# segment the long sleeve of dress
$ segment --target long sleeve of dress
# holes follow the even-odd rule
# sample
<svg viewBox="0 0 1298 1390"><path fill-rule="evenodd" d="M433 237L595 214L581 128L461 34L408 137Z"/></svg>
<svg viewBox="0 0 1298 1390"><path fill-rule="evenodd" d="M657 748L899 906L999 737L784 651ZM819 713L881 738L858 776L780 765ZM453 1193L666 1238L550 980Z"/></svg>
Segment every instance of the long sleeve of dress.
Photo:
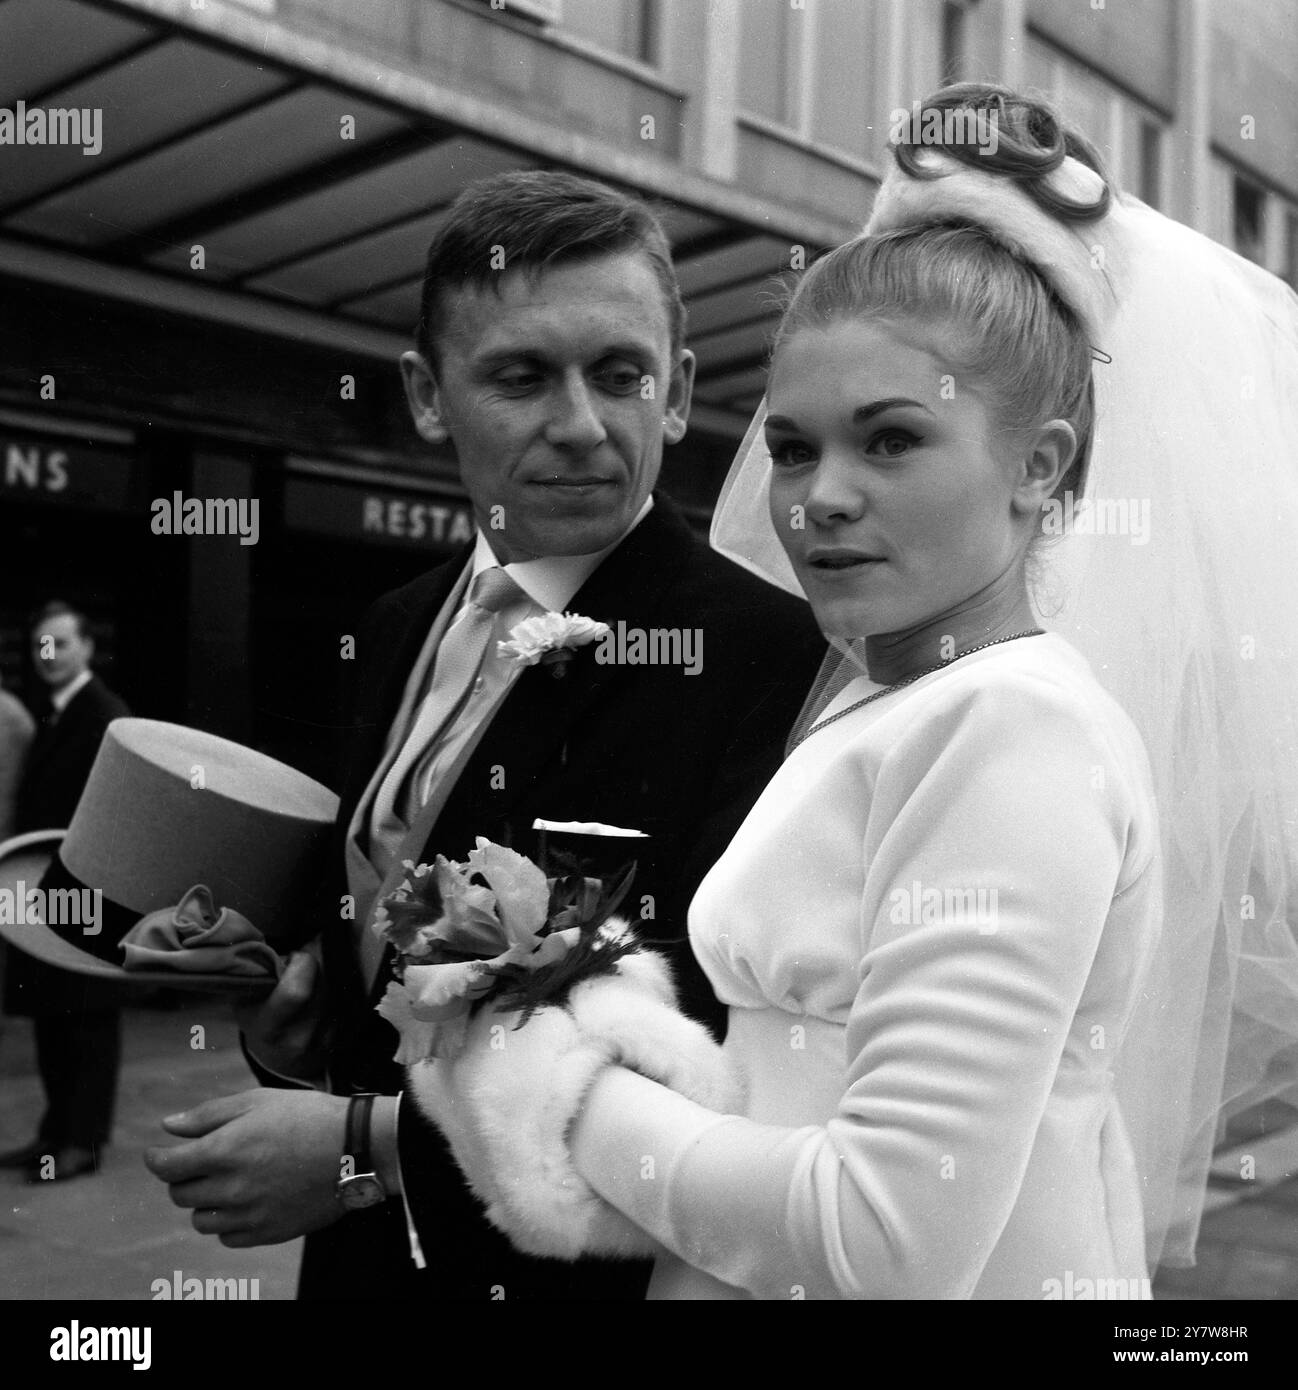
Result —
<svg viewBox="0 0 1298 1390"><path fill-rule="evenodd" d="M786 1128L714 1114L635 1074L612 1069L596 1085L573 1133L574 1161L590 1184L670 1251L713 1277L763 1298L961 1298L970 1296L1016 1205L1051 1093L1066 1095L1070 1074L1086 1079L1105 1066L1103 1051L1077 1035L1077 1013L1104 933L1115 902L1148 868L1149 854L1131 855L1131 781L1119 747L1093 713L1054 684L1021 678L992 687L968 686L930 708L872 769L862 768L864 893L861 907L859 981L845 1032L844 1087L836 1112L823 1126ZM965 895L983 889L980 914L951 912L947 892ZM949 906L930 911L934 889Z"/></svg>

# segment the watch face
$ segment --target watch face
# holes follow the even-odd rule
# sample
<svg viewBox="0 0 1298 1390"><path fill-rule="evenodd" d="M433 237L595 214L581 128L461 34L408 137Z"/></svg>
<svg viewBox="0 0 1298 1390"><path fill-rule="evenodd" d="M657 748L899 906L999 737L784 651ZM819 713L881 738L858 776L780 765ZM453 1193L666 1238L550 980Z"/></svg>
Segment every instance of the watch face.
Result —
<svg viewBox="0 0 1298 1390"><path fill-rule="evenodd" d="M378 1177L373 1173L357 1175L339 1180L337 1187L337 1195L342 1205L348 1210L363 1209L380 1203L386 1199L386 1192Z"/></svg>

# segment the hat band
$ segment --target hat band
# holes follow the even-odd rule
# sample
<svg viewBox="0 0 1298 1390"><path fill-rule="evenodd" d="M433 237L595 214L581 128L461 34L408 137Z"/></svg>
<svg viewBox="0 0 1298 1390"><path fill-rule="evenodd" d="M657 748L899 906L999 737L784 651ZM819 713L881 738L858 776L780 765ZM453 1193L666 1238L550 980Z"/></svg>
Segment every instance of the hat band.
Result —
<svg viewBox="0 0 1298 1390"><path fill-rule="evenodd" d="M120 942L138 920L140 914L107 898L101 889L91 888L68 870L57 852L38 883L30 886L19 880L15 894L14 926L46 929L71 945L111 964L122 965ZM21 948L22 938L19 931L8 938Z"/></svg>

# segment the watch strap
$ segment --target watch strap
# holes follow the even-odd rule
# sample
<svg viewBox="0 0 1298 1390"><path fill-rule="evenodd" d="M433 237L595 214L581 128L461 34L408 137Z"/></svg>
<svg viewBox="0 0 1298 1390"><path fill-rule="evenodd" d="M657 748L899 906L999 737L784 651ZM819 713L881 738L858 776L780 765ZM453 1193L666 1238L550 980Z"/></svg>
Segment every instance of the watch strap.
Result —
<svg viewBox="0 0 1298 1390"><path fill-rule="evenodd" d="M344 1140L344 1154L352 1157L354 1161L353 1172L358 1175L374 1172L371 1150L370 1121L373 1105L377 1097L376 1093L361 1093L351 1097L347 1113Z"/></svg>

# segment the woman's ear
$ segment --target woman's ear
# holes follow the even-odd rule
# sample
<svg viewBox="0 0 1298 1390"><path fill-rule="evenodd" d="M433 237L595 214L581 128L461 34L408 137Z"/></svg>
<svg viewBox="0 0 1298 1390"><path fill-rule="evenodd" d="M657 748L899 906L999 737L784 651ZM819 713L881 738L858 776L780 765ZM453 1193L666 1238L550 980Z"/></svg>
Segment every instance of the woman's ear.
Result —
<svg viewBox="0 0 1298 1390"><path fill-rule="evenodd" d="M1061 419L1047 421L1029 441L1012 498L1013 509L1020 513L1035 516L1052 496L1068 472L1076 456L1078 443L1075 430L1069 422Z"/></svg>
<svg viewBox="0 0 1298 1390"><path fill-rule="evenodd" d="M437 445L445 444L450 438L449 425L444 418L440 392L434 370L420 351L409 350L401 355L400 362L406 397L414 425L420 436L427 442Z"/></svg>

